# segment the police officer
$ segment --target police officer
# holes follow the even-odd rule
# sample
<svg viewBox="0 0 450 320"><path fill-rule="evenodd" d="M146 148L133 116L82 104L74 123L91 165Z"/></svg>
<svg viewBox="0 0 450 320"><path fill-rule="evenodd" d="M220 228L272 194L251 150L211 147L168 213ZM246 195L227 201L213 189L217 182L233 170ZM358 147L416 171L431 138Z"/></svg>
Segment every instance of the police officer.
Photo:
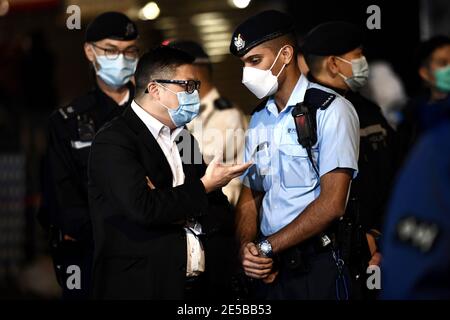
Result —
<svg viewBox="0 0 450 320"><path fill-rule="evenodd" d="M400 174L388 210L382 243L383 255L383 261L381 271L382 299L443 299L448 300L450 296L450 282L449 278L450 262L450 181L449 171L450 165L450 108L443 117L440 123L423 134L413 149Z"/></svg>
<svg viewBox="0 0 450 320"><path fill-rule="evenodd" d="M419 95L413 98L404 109L402 116L402 120L399 125L398 130L400 151L399 152L399 160L400 164L404 161L409 151L421 135L441 121L445 119L445 115L450 107L450 37L441 35L433 37L421 43L416 52L416 63L417 71L422 81L423 86L425 90Z"/></svg>
<svg viewBox="0 0 450 320"><path fill-rule="evenodd" d="M241 163L244 143L245 130L247 125L246 120L243 114L236 105L226 98L222 97L213 82L212 73L212 64L209 57L202 47L197 43L193 41L183 40L175 40L168 43L171 46L177 48L186 52L195 58L194 65L198 78L201 82L201 87L200 94L201 104L199 116L189 123L187 126L199 143L200 149L207 164L218 154L223 154L223 163ZM232 205L236 205L241 187L240 179L236 178L223 188L223 191Z"/></svg>
<svg viewBox="0 0 450 320"><path fill-rule="evenodd" d="M363 37L362 31L355 25L341 21L322 23L309 32L305 39L302 49L305 55L305 60L309 68L308 80L330 88L349 100L354 106L359 118L360 128L359 132L360 140L360 150L358 163L359 171L358 177L352 182L349 204L346 217L355 229L349 231L354 234L351 246L347 248L350 256L346 260L351 266L354 283L353 298L362 298L363 294L367 294L365 277L368 264L379 265L381 256L377 249L376 242L380 235L382 219L395 171L394 132L387 122L378 106L361 95L358 91L367 84L369 68L362 51ZM358 226L365 234L356 234ZM360 292L356 291L356 287L361 288ZM370 245L370 254L367 250Z"/></svg>
<svg viewBox="0 0 450 320"><path fill-rule="evenodd" d="M266 299L344 299L348 297L347 277L348 273L332 243L333 235L327 227L344 214L350 182L357 172L357 160L359 143L358 134L359 123L356 112L350 102L331 89L308 81L299 71L296 56L296 43L292 20L287 14L271 10L262 12L250 18L237 27L232 37L230 51L244 62L243 84L260 99L264 99L254 111L245 144L244 161L252 160L255 164L242 175L243 187L237 207L237 229L242 265L246 275L254 280L254 297ZM294 121L293 111L297 110L297 102L313 107L306 121ZM304 143L305 131L317 137ZM308 129L302 124L309 122Z"/></svg>
<svg viewBox="0 0 450 320"><path fill-rule="evenodd" d="M90 147L95 134L105 123L121 113L134 97L134 87L132 79L138 60L138 50L136 40L138 36L136 25L125 15L115 12L109 12L99 15L87 28L84 49L87 58L92 65L96 75L94 89L86 94L77 98L68 105L57 110L49 118L49 141L45 174L44 201L47 211L46 217L40 217L50 229L51 235L52 253L59 282L63 289L63 298L88 298L91 285L90 278L93 249L93 238L88 207L87 178L87 166Z"/></svg>

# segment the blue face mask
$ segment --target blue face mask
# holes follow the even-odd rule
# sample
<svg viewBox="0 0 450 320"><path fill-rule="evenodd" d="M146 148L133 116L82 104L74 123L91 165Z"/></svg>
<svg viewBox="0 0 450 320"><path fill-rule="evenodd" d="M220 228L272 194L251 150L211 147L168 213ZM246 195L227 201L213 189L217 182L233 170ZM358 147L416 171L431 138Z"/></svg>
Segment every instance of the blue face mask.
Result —
<svg viewBox="0 0 450 320"><path fill-rule="evenodd" d="M115 88L119 88L129 82L131 78L134 74L137 65L138 59L130 60L126 59L122 53L116 59L112 60L103 55L97 55L94 50L95 58L100 67L99 69L96 66L94 62L94 66L96 73L107 85Z"/></svg>
<svg viewBox="0 0 450 320"><path fill-rule="evenodd" d="M160 86L177 95L178 101L178 109L172 109L168 107L162 103L158 101L158 103L165 107L168 111L170 117L172 121L176 127L181 127L188 123L198 116L200 108L200 101L199 94L197 90L190 94L185 91L175 92L157 83Z"/></svg>

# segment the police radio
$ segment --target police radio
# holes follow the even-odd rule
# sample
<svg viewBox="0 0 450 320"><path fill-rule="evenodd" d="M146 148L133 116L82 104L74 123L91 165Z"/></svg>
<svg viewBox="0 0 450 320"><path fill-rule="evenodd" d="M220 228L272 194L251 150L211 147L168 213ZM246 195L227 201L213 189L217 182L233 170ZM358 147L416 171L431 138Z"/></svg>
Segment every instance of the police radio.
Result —
<svg viewBox="0 0 450 320"><path fill-rule="evenodd" d="M296 128L298 141L300 145L306 149L311 148L317 141L317 136L316 113L317 109L308 105L308 104L302 102L295 105L292 111L292 114Z"/></svg>
<svg viewBox="0 0 450 320"><path fill-rule="evenodd" d="M292 110L292 114L296 128L297 135L297 139L300 145L307 150L308 157L311 163L313 168L319 178L319 172L314 162L312 155L312 147L317 141L317 133L316 116L317 108L314 107L305 102L301 102L296 104Z"/></svg>
<svg viewBox="0 0 450 320"><path fill-rule="evenodd" d="M317 142L317 132L316 115L318 109L324 110L328 108L335 98L335 94L316 88L310 88L305 91L304 101L296 104L292 110L292 114L296 128L297 136L299 144L307 150L308 156L314 170L319 178L320 177L319 172L312 156L312 148Z"/></svg>

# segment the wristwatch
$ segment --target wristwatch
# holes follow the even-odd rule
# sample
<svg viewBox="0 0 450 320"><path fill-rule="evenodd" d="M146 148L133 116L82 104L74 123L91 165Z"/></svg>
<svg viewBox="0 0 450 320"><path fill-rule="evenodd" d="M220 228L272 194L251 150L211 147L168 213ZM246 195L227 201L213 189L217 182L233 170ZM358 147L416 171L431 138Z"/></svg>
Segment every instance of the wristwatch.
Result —
<svg viewBox="0 0 450 320"><path fill-rule="evenodd" d="M265 257L272 258L273 256L272 246L271 245L267 238L264 238L256 244L257 247L260 254L261 255Z"/></svg>

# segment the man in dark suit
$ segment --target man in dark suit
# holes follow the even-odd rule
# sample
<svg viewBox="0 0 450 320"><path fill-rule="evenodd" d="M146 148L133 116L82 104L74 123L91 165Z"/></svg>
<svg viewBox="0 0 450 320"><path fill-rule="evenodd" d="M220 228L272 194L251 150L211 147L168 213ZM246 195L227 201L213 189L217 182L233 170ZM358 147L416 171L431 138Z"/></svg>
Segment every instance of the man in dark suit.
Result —
<svg viewBox="0 0 450 320"><path fill-rule="evenodd" d="M89 194L95 241L94 278L94 299L169 299L202 298L215 290L207 285L214 283L220 275L215 268L221 264L220 253L214 252L216 240L233 229L233 218L228 201L220 189L232 179L242 174L250 164L234 165L223 165L216 158L206 169L194 138L184 129L184 125L195 117L199 110L198 90L200 86L192 67L193 58L184 52L168 47L159 47L142 56L136 71L136 99L122 114L102 128L97 135L92 146L89 164Z"/></svg>

